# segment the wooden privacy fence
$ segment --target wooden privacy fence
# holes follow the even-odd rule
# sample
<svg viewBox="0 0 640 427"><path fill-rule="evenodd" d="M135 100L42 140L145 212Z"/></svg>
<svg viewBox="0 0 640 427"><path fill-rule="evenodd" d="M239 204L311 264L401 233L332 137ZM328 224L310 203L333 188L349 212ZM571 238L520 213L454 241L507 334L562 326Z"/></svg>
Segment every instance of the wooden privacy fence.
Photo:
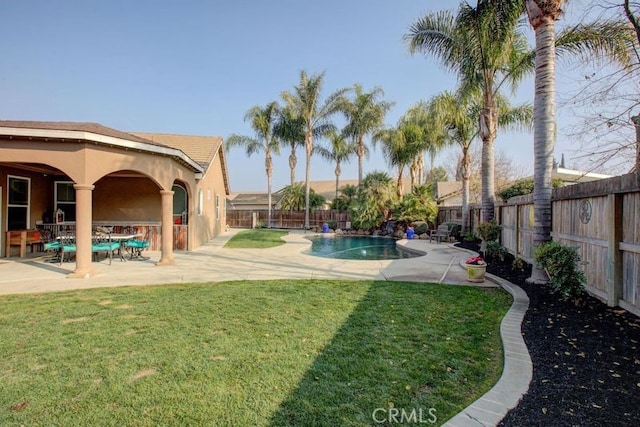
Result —
<svg viewBox="0 0 640 427"><path fill-rule="evenodd" d="M268 226L268 210L227 210L226 215L226 222L229 227L250 228L257 226L258 222ZM318 210L310 212L309 223L310 227L321 227L325 222L332 221L336 221L338 228L344 229L351 228L349 213L333 210ZM305 211L272 210L272 214L271 227L278 228L304 228Z"/></svg>
<svg viewBox="0 0 640 427"><path fill-rule="evenodd" d="M552 239L577 249L583 263L582 268L585 273L587 290L611 306L620 306L640 316L640 174L629 174L608 179L572 185L552 190ZM502 225L501 243L515 256L533 263L533 232L534 214L533 195L511 198L507 203L497 203L495 207L496 220ZM474 231L480 218L478 207L472 205L467 226ZM457 207L447 207L440 210L453 210Z"/></svg>

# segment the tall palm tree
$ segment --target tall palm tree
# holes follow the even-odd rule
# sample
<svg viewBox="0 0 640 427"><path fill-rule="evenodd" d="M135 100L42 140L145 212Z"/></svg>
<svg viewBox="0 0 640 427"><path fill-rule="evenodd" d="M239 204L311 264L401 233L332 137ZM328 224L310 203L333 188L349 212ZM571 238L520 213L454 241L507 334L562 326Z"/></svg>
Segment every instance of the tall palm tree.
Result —
<svg viewBox="0 0 640 427"><path fill-rule="evenodd" d="M471 160L469 152L472 143L479 135L480 130L476 119L482 107L482 99L480 91L464 91L460 90L455 94L447 91L433 98L431 103L433 115L443 128L447 129L447 142L456 144L461 148L462 154L460 164L460 172L462 179L462 221L461 232L465 233L468 220L469 186L471 171ZM527 130L531 128L533 113L532 107L528 104L512 107L506 98L499 96L496 101L499 115L498 129Z"/></svg>
<svg viewBox="0 0 640 427"><path fill-rule="evenodd" d="M480 135L483 142L482 157L482 200L483 220L487 221L493 218L495 194L494 185L494 141L496 136L499 116L495 99L496 95L503 86L515 87L528 74L533 71L536 51L530 48L520 25L521 16L525 13L525 4L547 20L559 13L565 0L478 0L477 6L473 7L463 1L457 15L444 11L425 16L414 23L405 37L411 53L422 52L434 55L446 67L457 72L462 87L468 86L481 88L483 96L483 104L479 115ZM554 34L545 33L546 42L558 47L557 53L578 54L587 59L592 53L608 52L611 46L625 45L626 32L620 23L607 22L573 26L566 29L554 39ZM546 156L554 156L551 150Z"/></svg>
<svg viewBox="0 0 640 427"><path fill-rule="evenodd" d="M355 143L348 141L342 134L332 131L327 136L329 143L329 147L317 146L316 149L319 155L327 160L335 163L335 167L334 171L336 179L335 190L335 198L339 198L339 181L342 170L340 165L344 162L349 162L352 156L356 154L356 147Z"/></svg>
<svg viewBox="0 0 640 427"><path fill-rule="evenodd" d="M433 106L428 102L420 101L408 109L401 119L402 123L414 124L420 127L422 131L422 138L418 143L421 147L411 166L411 185L422 185L425 180L424 172L425 168L424 155L426 151L430 157L430 169L432 170L434 166L435 157L445 146L445 133L443 128L437 120L435 115L432 110Z"/></svg>
<svg viewBox="0 0 640 427"><path fill-rule="evenodd" d="M275 132L282 143L288 143L291 149L288 161L289 161L290 173L290 185L295 185L295 171L297 164L296 150L298 146L304 145L304 141L305 137L302 118L298 116L289 107L281 108L281 110L275 126Z"/></svg>
<svg viewBox="0 0 640 427"><path fill-rule="evenodd" d="M605 22L578 25L566 31L556 38L555 23L561 15L565 0L525 0L529 21L534 30L536 43L535 72L534 123L534 229L533 242L534 248L551 239L551 202L553 159L556 130L555 103L555 66L556 46L559 52L566 48L571 53L580 54L586 57L595 53L599 58L607 57L624 66L628 65L630 60L628 48L635 33L622 22ZM564 39L579 40L586 31L600 35L599 39L589 40L589 51L578 50L571 44L565 46ZM545 273L534 266L530 282L545 282L546 278Z"/></svg>
<svg viewBox="0 0 640 427"><path fill-rule="evenodd" d="M257 105L248 110L244 119L246 122L250 122L251 126L255 133L255 137L233 134L228 138L226 146L227 150L235 146L241 146L245 148L248 157L260 151L264 152L265 160L265 167L267 178L268 212L268 227L271 227L272 201L272 181L273 169L272 154L279 154L280 147L280 143L274 132L274 125L279 112L279 106L277 102L273 101L263 107Z"/></svg>
<svg viewBox="0 0 640 427"><path fill-rule="evenodd" d="M340 110L344 95L349 89L341 89L331 94L321 103L320 97L324 80L324 73L308 76L305 71L301 71L299 84L295 86L293 92L284 91L281 95L287 106L296 116L300 117L303 123L306 160L305 185L305 229L309 229L309 190L311 158L314 150L314 138L323 135L335 127L330 123L331 116Z"/></svg>
<svg viewBox="0 0 640 427"><path fill-rule="evenodd" d="M367 148L364 139L366 135L370 135L382 128L386 114L394 103L380 99L384 96L384 92L380 87L376 87L369 92L365 92L360 84L354 84L354 98L344 103L341 107L347 120L347 125L345 126L344 133L353 139L357 144L358 168L358 184L362 183L363 175L363 158L367 152Z"/></svg>
<svg viewBox="0 0 640 427"><path fill-rule="evenodd" d="M379 142L382 144L382 151L390 166L396 167L398 172L396 188L398 198L401 200L404 192L403 183L403 172L405 167L409 165L416 156L421 151L422 129L417 125L410 123L402 123L402 120L397 127L385 129L377 132L373 137L372 142L376 143Z"/></svg>
<svg viewBox="0 0 640 427"><path fill-rule="evenodd" d="M516 1L504 2L493 0L478 0L477 6L473 7L466 2L462 2L456 17L449 10L427 15L413 23L405 38L411 53L421 52L435 56L445 67L457 72L462 87L479 87L482 93L483 103L479 114L480 134L483 143L482 156L482 206L483 218L486 222L493 217L495 195L494 182L494 143L497 133L498 115L495 98L501 87L507 85L515 87L532 68L532 58L525 35L519 31L519 21L524 9L524 4L518 5Z"/></svg>

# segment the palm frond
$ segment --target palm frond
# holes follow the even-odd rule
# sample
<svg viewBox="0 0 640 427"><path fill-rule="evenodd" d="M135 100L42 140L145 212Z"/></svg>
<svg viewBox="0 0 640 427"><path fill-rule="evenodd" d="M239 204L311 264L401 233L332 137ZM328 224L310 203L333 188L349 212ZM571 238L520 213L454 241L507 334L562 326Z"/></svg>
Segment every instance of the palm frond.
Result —
<svg viewBox="0 0 640 427"><path fill-rule="evenodd" d="M633 30L627 23L620 21L603 21L576 25L561 31L556 38L556 52L559 57L566 55L576 56L587 62L596 61L612 60L623 66L628 66L630 61L630 48L635 41L635 34Z"/></svg>

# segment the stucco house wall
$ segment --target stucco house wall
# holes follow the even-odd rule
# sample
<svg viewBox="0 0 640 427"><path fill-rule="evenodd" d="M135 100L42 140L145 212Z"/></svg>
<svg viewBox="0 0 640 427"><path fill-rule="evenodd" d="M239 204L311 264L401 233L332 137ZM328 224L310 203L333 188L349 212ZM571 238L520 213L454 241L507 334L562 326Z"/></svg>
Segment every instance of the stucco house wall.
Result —
<svg viewBox="0 0 640 427"><path fill-rule="evenodd" d="M123 132L92 123L0 121L0 179L1 195L0 248L4 249L5 234L8 228L7 188L9 175L28 178L30 182L29 211L27 228L33 228L44 220L44 216L54 208L54 182L65 181L72 183L75 194L76 233L78 238L77 267L77 277L84 277L91 273L90 236L92 225L96 222L147 222L162 231L160 265L173 263L173 188L177 183L187 191L188 224L181 225L189 249L196 248L225 229L226 221L224 198L229 192L228 178L221 138L174 135L165 143ZM186 154L185 150L195 154L195 159ZM216 199L220 204L216 210Z"/></svg>

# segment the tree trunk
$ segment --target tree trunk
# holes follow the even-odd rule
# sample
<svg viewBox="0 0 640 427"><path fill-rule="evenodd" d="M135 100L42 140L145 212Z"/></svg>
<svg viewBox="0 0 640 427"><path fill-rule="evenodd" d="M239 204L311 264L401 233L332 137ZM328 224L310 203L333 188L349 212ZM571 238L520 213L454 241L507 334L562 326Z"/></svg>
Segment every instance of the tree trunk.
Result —
<svg viewBox="0 0 640 427"><path fill-rule="evenodd" d="M425 169L424 152L419 153L418 162L418 185L426 184L425 183Z"/></svg>
<svg viewBox="0 0 640 427"><path fill-rule="evenodd" d="M534 115L534 225L533 244L535 248L551 239L551 206L553 155L555 143L556 128L555 109L555 20L551 11L546 10L542 12L535 2L527 1L530 22L534 28L536 40ZM541 269L536 268L535 263L529 281L533 283L542 283L547 281L547 276Z"/></svg>
<svg viewBox="0 0 640 427"><path fill-rule="evenodd" d="M637 115L630 118L635 127L636 134L635 143L635 148L636 154L634 166L634 171L640 175L640 115Z"/></svg>
<svg viewBox="0 0 640 427"><path fill-rule="evenodd" d="M357 146L358 166L358 187L361 183L363 178L363 158L365 154L364 142L363 137L359 137Z"/></svg>
<svg viewBox="0 0 640 427"><path fill-rule="evenodd" d="M313 138L310 132L308 132L305 138L306 160L305 185L305 230L308 230L310 227L310 217L309 213L310 207L310 172L311 158L313 150Z"/></svg>
<svg viewBox="0 0 640 427"><path fill-rule="evenodd" d="M414 158L414 159L410 168L410 184L412 189L417 185L416 182L417 182L419 173L418 158Z"/></svg>
<svg viewBox="0 0 640 427"><path fill-rule="evenodd" d="M339 178L341 174L341 170L340 161L336 161L336 167L334 172L336 177L335 194L335 198L334 200L338 198L339 188Z"/></svg>
<svg viewBox="0 0 640 427"><path fill-rule="evenodd" d="M484 101L485 105L480 114L480 134L483 142L482 149L482 163L481 167L482 171L482 221L487 222L494 218L494 213L495 194L494 185L494 144L497 128L497 115L494 97L491 92L492 88L487 88Z"/></svg>
<svg viewBox="0 0 640 427"><path fill-rule="evenodd" d="M401 166L400 165L398 169L397 188L397 194L400 200L402 200L403 196L403 169L405 169Z"/></svg>
<svg viewBox="0 0 640 427"><path fill-rule="evenodd" d="M265 163L267 178L267 184L268 206L268 212L267 227L271 229L272 203L272 193L271 195L272 190L271 185L272 187L272 171L273 173L272 160L268 150L265 156Z"/></svg>
<svg viewBox="0 0 640 427"><path fill-rule="evenodd" d="M290 183L292 187L295 183L295 170L297 163L297 159L295 151L295 144L292 144L291 149L292 149L291 153L289 157L290 177Z"/></svg>
<svg viewBox="0 0 640 427"><path fill-rule="evenodd" d="M470 159L468 151L470 147L463 146L462 151L463 153L461 163L462 192L462 215L461 234L464 235L467 230L467 226L469 219L469 191L470 169Z"/></svg>

